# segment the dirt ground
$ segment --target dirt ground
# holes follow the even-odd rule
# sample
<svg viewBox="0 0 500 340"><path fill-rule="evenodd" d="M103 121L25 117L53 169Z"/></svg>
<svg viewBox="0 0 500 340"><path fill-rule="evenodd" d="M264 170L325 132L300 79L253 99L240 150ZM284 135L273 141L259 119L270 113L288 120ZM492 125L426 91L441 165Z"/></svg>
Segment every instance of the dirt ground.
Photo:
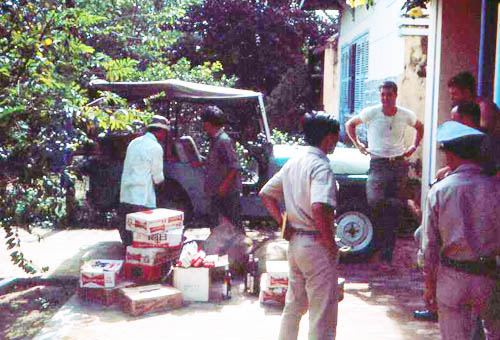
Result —
<svg viewBox="0 0 500 340"><path fill-rule="evenodd" d="M0 339L13 340L19 340L32 339L43 326L56 312L76 291L75 282L65 285L60 282L56 285L42 285L38 282L26 285L12 285L7 293L0 296ZM370 282L374 289L394 289L394 282L409 282L417 287L416 291L419 293L422 280L420 271L416 266L416 246L412 238L398 238L393 264L395 269L390 273L382 273L374 269L373 265L363 261L341 261L339 268L339 275L345 278L347 282ZM406 298L401 294L401 300Z"/></svg>
<svg viewBox="0 0 500 340"><path fill-rule="evenodd" d="M0 296L0 338L7 340L23 340L33 338L43 326L74 293L75 289L75 285L41 285L29 284L27 285L12 285L7 293Z"/></svg>

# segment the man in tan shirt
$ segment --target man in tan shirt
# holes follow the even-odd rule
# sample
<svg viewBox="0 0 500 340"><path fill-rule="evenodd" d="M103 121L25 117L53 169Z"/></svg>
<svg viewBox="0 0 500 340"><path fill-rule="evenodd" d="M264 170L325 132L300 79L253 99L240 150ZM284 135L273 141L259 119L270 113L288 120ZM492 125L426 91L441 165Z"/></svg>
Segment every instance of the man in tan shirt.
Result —
<svg viewBox="0 0 500 340"><path fill-rule="evenodd" d="M500 226L498 222L500 218L500 178L484 174L480 165L479 154L484 133L455 121L447 121L440 126L437 133L437 140L446 156L446 162L450 169L450 174L433 186L429 192L423 218L424 228L422 245L424 257L424 277L425 281L424 300L433 309L437 308L442 339L470 339L477 318L482 318L486 339L500 339L500 319L492 317L494 311L492 293L496 288L497 272L495 256L500 255Z"/></svg>

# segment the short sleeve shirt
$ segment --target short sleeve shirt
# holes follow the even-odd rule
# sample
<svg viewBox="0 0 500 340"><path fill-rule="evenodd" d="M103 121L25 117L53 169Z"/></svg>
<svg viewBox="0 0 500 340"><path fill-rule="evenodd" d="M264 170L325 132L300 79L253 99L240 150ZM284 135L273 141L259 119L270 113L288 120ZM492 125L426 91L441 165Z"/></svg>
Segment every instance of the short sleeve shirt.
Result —
<svg viewBox="0 0 500 340"><path fill-rule="evenodd" d="M156 138L152 133L148 132L146 134L131 141L128 145L125 160L121 179L120 202L143 206L150 208L156 208L156 198L154 188L154 184L162 183L164 179L163 168L163 150Z"/></svg>
<svg viewBox="0 0 500 340"><path fill-rule="evenodd" d="M262 193L278 200L284 200L288 221L293 228L304 230L316 230L312 212L312 205L315 203L323 203L336 208L337 191L335 177L328 158L322 150L312 146L307 148L306 152L291 159L269 180L261 190Z"/></svg>
<svg viewBox="0 0 500 340"><path fill-rule="evenodd" d="M424 274L431 275L437 271L440 256L459 261L477 261L480 256L494 257L500 254L500 227L498 222L500 218L500 178L483 175L480 166L472 164L462 164L449 175L434 185L428 194L423 216L424 231L422 237L422 245L424 256Z"/></svg>
<svg viewBox="0 0 500 340"><path fill-rule="evenodd" d="M207 195L212 196L216 195L220 186L230 170L234 169L238 170L236 175L234 184L229 189L229 193L241 192L242 188L240 169L241 171L241 166L235 147L233 140L222 129L211 138L209 152L207 157L205 173L205 181L204 188Z"/></svg>
<svg viewBox="0 0 500 340"><path fill-rule="evenodd" d="M411 111L401 107L397 106L397 110L395 116L387 116L382 113L382 105L376 105L365 109L358 115L363 123L367 125L367 130L368 146L370 153L376 156L387 158L400 156L404 154L405 148L404 141L406 126L415 126L417 119L415 114Z"/></svg>

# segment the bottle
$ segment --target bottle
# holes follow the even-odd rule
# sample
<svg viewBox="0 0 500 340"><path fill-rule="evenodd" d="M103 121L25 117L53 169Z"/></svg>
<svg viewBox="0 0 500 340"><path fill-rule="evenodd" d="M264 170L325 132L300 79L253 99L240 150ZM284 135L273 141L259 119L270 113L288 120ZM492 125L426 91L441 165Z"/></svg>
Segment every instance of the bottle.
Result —
<svg viewBox="0 0 500 340"><path fill-rule="evenodd" d="M224 280L223 285L223 299L230 299L231 297L231 279L232 279L230 270L229 269L229 265L226 265L225 268Z"/></svg>
<svg viewBox="0 0 500 340"><path fill-rule="evenodd" d="M249 254L249 259L247 267L247 271L245 281L245 289L248 294L254 294L255 292L255 280L254 259L253 254Z"/></svg>

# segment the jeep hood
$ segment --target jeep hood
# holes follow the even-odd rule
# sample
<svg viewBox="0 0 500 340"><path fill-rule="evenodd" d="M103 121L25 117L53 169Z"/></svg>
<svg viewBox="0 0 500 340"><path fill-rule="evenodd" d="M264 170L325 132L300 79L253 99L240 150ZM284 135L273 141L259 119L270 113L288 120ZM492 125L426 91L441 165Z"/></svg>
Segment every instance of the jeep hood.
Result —
<svg viewBox="0 0 500 340"><path fill-rule="evenodd" d="M354 148L340 147L336 147L333 154L329 154L328 157L332 166L334 173L341 175L363 175L367 174L369 167L370 157L362 154L358 149ZM273 159L274 165L280 168L291 158L306 151L307 146L279 144L273 146Z"/></svg>

